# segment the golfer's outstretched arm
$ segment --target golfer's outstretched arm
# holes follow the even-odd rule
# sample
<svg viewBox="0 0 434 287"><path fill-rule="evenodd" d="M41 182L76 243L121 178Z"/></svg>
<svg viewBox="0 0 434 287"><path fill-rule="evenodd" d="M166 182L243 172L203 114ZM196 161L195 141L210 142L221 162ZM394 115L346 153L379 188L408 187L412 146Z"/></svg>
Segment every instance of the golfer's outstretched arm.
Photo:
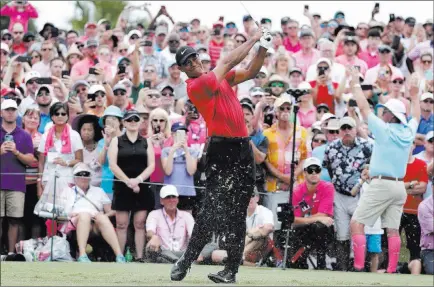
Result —
<svg viewBox="0 0 434 287"><path fill-rule="evenodd" d="M259 28L255 35L250 39L224 57L214 69L213 71L219 83L225 79L227 73L241 62L246 57L253 46L259 40L262 35L262 32ZM258 70L259 72L260 65Z"/></svg>

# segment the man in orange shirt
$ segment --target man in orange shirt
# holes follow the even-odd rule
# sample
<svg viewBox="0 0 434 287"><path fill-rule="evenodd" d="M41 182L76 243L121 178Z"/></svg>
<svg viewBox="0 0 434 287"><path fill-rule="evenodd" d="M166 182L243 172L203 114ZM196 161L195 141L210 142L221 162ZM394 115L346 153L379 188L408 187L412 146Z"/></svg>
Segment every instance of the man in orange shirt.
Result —
<svg viewBox="0 0 434 287"><path fill-rule="evenodd" d="M415 158L412 154L416 144L414 142L410 151L410 155L404 179L404 182L407 194L407 198L404 207L404 211L401 219L400 234L403 228L405 231L407 246L406 246L410 253L410 261L408 267L412 274L420 274L422 266L420 259L420 242L421 230L417 215L418 207L423 198L423 194L425 193L428 180L428 176L426 163L422 160Z"/></svg>

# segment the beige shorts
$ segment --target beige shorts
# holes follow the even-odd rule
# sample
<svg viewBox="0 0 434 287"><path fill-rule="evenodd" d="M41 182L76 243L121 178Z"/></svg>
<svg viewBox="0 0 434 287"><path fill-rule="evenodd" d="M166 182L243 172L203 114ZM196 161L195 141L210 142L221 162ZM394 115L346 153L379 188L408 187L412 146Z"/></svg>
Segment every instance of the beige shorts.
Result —
<svg viewBox="0 0 434 287"><path fill-rule="evenodd" d="M381 179L373 179L367 188L361 196L357 209L353 215L352 219L358 222L369 226L373 226L378 218L381 216L382 228L399 229L401 218L403 211L403 206L407 197L403 181L396 181Z"/></svg>
<svg viewBox="0 0 434 287"><path fill-rule="evenodd" d="M4 216L15 218L22 218L24 215L24 211L25 193L16 191L2 190L0 192L0 217L6 217Z"/></svg>

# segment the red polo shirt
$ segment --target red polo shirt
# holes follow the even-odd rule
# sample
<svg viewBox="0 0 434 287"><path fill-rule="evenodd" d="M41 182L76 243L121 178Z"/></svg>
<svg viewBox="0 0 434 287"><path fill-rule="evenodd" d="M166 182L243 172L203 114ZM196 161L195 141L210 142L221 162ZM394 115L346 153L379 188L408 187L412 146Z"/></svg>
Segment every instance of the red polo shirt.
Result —
<svg viewBox="0 0 434 287"><path fill-rule="evenodd" d="M328 89L326 85L323 85L318 87L317 97L315 105L316 106L320 104L324 103L328 105L330 109L330 113L334 114L335 110L334 103L334 96L329 94ZM317 81L313 81L309 82L313 89L317 85ZM339 85L338 83L332 82L335 92L336 92Z"/></svg>
<svg viewBox="0 0 434 287"><path fill-rule="evenodd" d="M248 137L247 129L244 122L244 117L242 109L237 97L229 83L235 78L235 70L231 70L223 81L219 83L213 71L204 74L197 78L193 78L186 81L187 85L187 92L188 96L205 120L208 128L208 136L237 137Z"/></svg>
<svg viewBox="0 0 434 287"><path fill-rule="evenodd" d="M212 39L209 43L209 53L211 60L211 67L215 67L216 65L217 60L220 58L221 52L224 46L224 41L223 41L220 43L218 43L213 40Z"/></svg>
<svg viewBox="0 0 434 287"><path fill-rule="evenodd" d="M406 173L404 179L405 183L414 181L423 182L427 183L429 179L427 169L427 165L423 160L415 158L413 162L407 164ZM404 213L411 214L417 214L418 207L420 203L423 199L423 195L407 195L406 201L404 205Z"/></svg>

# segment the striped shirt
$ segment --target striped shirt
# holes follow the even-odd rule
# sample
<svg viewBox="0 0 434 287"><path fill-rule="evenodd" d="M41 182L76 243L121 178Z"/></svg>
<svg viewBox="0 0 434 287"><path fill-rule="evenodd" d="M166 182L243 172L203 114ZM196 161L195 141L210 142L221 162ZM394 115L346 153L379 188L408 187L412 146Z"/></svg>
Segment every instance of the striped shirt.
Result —
<svg viewBox="0 0 434 287"><path fill-rule="evenodd" d="M211 60L211 67L215 67L216 65L216 63L219 59L221 54L221 50L222 50L224 46L224 42L218 43L213 40L211 40L209 44L209 53Z"/></svg>

